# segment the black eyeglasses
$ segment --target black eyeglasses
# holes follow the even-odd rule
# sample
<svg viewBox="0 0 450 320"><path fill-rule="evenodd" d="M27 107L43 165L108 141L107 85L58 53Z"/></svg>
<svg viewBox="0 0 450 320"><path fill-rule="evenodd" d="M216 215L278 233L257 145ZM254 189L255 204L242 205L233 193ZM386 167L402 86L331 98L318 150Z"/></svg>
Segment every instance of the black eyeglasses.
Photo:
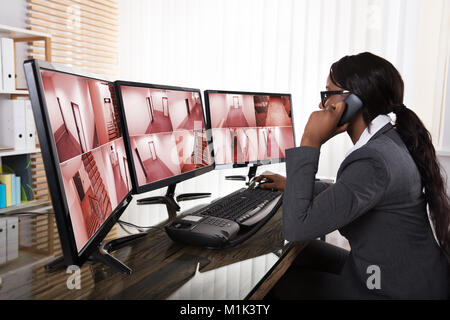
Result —
<svg viewBox="0 0 450 320"><path fill-rule="evenodd" d="M335 91L322 91L320 92L321 98L322 106L325 106L326 102L332 95L343 94L350 94L350 92L346 90L339 90Z"/></svg>

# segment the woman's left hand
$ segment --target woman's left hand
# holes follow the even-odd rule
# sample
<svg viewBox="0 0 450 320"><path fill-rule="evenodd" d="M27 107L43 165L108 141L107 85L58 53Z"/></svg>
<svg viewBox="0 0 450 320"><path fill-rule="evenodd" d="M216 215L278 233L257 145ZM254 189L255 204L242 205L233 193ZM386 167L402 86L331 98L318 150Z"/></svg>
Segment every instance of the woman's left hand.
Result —
<svg viewBox="0 0 450 320"><path fill-rule="evenodd" d="M346 131L349 125L349 122L339 127L337 125L345 110L346 106L344 100L335 104L326 107L319 111L316 111L311 114L305 127L301 143L301 146L309 146L321 149L321 145L336 135Z"/></svg>

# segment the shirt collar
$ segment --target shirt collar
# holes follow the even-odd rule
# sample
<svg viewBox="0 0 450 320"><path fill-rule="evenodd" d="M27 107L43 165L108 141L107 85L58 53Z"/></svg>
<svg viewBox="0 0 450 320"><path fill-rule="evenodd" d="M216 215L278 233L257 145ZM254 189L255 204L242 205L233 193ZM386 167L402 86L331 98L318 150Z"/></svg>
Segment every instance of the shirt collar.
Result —
<svg viewBox="0 0 450 320"><path fill-rule="evenodd" d="M359 139L355 144L347 153L345 157L348 157L351 153L365 145L379 130L392 121L391 117L388 115L378 115L377 117L372 120L368 127L364 130Z"/></svg>

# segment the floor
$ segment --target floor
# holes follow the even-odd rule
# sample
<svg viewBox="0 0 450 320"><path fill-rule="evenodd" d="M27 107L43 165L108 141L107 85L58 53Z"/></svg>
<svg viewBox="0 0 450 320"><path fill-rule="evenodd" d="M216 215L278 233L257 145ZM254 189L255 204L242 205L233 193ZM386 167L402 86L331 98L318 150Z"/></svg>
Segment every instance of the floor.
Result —
<svg viewBox="0 0 450 320"><path fill-rule="evenodd" d="M126 182L124 181L120 172L120 168L118 164L113 167L113 172L115 184L116 194L117 198L117 202L120 202L128 192L126 185Z"/></svg>
<svg viewBox="0 0 450 320"><path fill-rule="evenodd" d="M267 107L267 112L263 113L256 113L257 126L268 126L266 127L275 126L291 126L292 120L289 116L284 105L281 100L281 98L274 97L271 98Z"/></svg>
<svg viewBox="0 0 450 320"><path fill-rule="evenodd" d="M236 108L230 108L228 114L226 122L226 126L231 127L247 127L249 126L247 121L243 113L242 108L234 109Z"/></svg>
<svg viewBox="0 0 450 320"><path fill-rule="evenodd" d="M175 174L158 158L154 160L151 158L144 161L143 162L145 169L147 173L147 183L173 176Z"/></svg>
<svg viewBox="0 0 450 320"><path fill-rule="evenodd" d="M67 131L65 131L65 132L56 144L58 156L61 163L81 154L81 148L79 143L77 139L76 139Z"/></svg>
<svg viewBox="0 0 450 320"><path fill-rule="evenodd" d="M146 134L154 133L167 132L172 132L173 130L171 121L169 116L164 116L164 112L155 110L154 113L154 122L150 123L146 131Z"/></svg>
<svg viewBox="0 0 450 320"><path fill-rule="evenodd" d="M283 151L279 146L277 141L274 135L274 132L270 133L268 138L267 145L267 157L270 158L284 158L285 156Z"/></svg>
<svg viewBox="0 0 450 320"><path fill-rule="evenodd" d="M203 118L202 109L200 104L196 104L192 109L186 119L179 125L177 129L194 130L194 125L195 121L197 121L201 122L203 127Z"/></svg>

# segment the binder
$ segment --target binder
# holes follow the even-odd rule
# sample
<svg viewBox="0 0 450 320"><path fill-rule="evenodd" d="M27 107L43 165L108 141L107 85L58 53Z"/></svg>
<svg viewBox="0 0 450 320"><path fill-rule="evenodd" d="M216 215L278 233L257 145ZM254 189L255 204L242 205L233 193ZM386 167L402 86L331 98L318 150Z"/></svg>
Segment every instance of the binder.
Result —
<svg viewBox="0 0 450 320"><path fill-rule="evenodd" d="M17 205L21 204L21 177L16 175L15 178L15 191L16 197L15 195L16 202L15 204Z"/></svg>
<svg viewBox="0 0 450 320"><path fill-rule="evenodd" d="M11 177L11 195L12 201L11 205L13 206L17 204L16 193L16 183L15 174L12 174Z"/></svg>
<svg viewBox="0 0 450 320"><path fill-rule="evenodd" d="M35 124L31 102L30 100L26 100L24 101L25 107L24 105L25 111L25 126L26 134L25 138L26 142L26 149L31 150L35 149L36 147L36 139L35 132L36 134Z"/></svg>
<svg viewBox="0 0 450 320"><path fill-rule="evenodd" d="M1 46L0 49L0 91L3 91L3 74L2 61L2 57Z"/></svg>
<svg viewBox="0 0 450 320"><path fill-rule="evenodd" d="M6 207L6 185L4 184L0 184L0 209Z"/></svg>
<svg viewBox="0 0 450 320"><path fill-rule="evenodd" d="M11 217L6 219L6 260L9 261L13 260L17 258L18 258L18 249L19 245L18 236L18 217Z"/></svg>
<svg viewBox="0 0 450 320"><path fill-rule="evenodd" d="M7 207L12 205L12 174L0 174L0 183L4 184L5 186L6 201L6 205Z"/></svg>
<svg viewBox="0 0 450 320"><path fill-rule="evenodd" d="M14 51L14 44L13 39L7 38L0 38L1 57L2 71L2 79L3 85L2 87L3 91L11 91L15 90L15 72L14 68L15 64Z"/></svg>
<svg viewBox="0 0 450 320"><path fill-rule="evenodd" d="M7 259L6 254L7 250L6 243L7 233L6 218L0 218L0 265L6 263Z"/></svg>
<svg viewBox="0 0 450 320"><path fill-rule="evenodd" d="M17 150L22 150L26 149L26 140L25 135L26 129L25 106L25 100L0 100L0 145L6 147L11 147Z"/></svg>

